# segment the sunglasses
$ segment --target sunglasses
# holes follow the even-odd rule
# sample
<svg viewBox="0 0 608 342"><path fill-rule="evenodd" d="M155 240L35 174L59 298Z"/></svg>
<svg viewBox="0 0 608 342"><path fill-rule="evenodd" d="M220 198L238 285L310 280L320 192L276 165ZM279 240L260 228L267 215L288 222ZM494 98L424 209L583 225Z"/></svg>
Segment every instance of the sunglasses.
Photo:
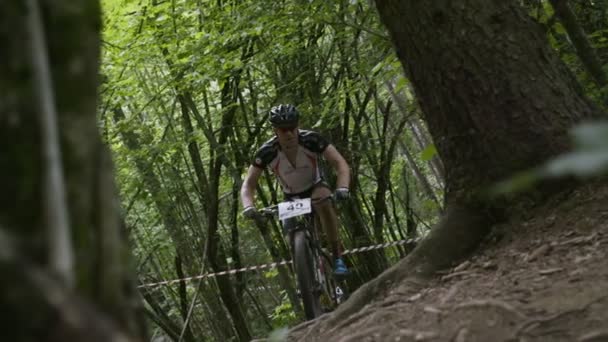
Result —
<svg viewBox="0 0 608 342"><path fill-rule="evenodd" d="M282 133L286 133L294 131L297 127L298 126L293 126L295 127L277 127L276 129Z"/></svg>

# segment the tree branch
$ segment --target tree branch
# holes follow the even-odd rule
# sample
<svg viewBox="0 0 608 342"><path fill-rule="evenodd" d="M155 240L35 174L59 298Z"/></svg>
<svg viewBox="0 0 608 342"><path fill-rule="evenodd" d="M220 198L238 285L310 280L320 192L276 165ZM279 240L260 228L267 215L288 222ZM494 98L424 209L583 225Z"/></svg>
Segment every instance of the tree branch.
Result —
<svg viewBox="0 0 608 342"><path fill-rule="evenodd" d="M608 82L606 75L603 70L600 62L595 51L589 42L583 29L579 24L575 15L566 0L550 0L556 14L566 30L571 41L577 52L579 58L587 71L592 77L597 85L601 87L605 86Z"/></svg>

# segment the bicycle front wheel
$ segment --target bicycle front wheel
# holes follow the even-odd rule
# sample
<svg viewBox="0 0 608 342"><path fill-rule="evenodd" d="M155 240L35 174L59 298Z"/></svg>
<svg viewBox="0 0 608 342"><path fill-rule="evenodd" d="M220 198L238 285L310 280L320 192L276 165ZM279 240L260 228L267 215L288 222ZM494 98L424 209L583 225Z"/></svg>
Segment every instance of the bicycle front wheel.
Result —
<svg viewBox="0 0 608 342"><path fill-rule="evenodd" d="M308 320L316 318L322 314L319 298L318 291L316 288L315 273L315 269L313 259L313 255L304 230L294 232L294 265L296 273L297 281L303 304L306 317Z"/></svg>

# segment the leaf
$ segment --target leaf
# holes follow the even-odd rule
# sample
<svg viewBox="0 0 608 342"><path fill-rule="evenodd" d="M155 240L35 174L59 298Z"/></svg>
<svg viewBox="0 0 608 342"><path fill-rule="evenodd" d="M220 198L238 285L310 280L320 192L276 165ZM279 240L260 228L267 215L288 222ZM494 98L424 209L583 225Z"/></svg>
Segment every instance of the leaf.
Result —
<svg viewBox="0 0 608 342"><path fill-rule="evenodd" d="M436 154L437 156L437 151L435 145L433 144L429 144L421 153L421 159L426 162L427 161L431 160Z"/></svg>
<svg viewBox="0 0 608 342"><path fill-rule="evenodd" d="M376 74L386 66L386 65L385 61L381 61L378 63L372 68L371 73L375 75Z"/></svg>
<svg viewBox="0 0 608 342"><path fill-rule="evenodd" d="M404 77L400 77L395 86L395 92L397 93L401 91L405 87L409 84L409 80L408 79Z"/></svg>
<svg viewBox="0 0 608 342"><path fill-rule="evenodd" d="M555 31L555 32L559 34L564 35L566 34L566 31L564 27L559 22L554 25Z"/></svg>
<svg viewBox="0 0 608 342"><path fill-rule="evenodd" d="M274 268L263 273L264 278L268 279L275 278L277 275L278 277L278 269Z"/></svg>
<svg viewBox="0 0 608 342"><path fill-rule="evenodd" d="M569 175L573 175L581 177L587 177L596 175L608 171L608 145L606 145L605 150L591 151L578 151L566 154L552 160L545 166L543 174L544 174L550 177L555 177Z"/></svg>

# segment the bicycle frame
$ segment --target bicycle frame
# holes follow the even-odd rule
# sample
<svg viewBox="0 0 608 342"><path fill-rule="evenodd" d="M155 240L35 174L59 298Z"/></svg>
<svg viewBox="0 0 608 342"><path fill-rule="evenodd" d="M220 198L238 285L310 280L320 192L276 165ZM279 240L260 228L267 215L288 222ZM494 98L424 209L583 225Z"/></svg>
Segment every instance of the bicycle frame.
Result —
<svg viewBox="0 0 608 342"><path fill-rule="evenodd" d="M319 234L320 221L312 207L311 212L282 220L284 234L288 237L298 284L307 319L314 319L323 313L323 306L327 309L333 309L340 303L343 292L332 277L331 257L321 248ZM278 205L260 210L266 215L278 213Z"/></svg>

